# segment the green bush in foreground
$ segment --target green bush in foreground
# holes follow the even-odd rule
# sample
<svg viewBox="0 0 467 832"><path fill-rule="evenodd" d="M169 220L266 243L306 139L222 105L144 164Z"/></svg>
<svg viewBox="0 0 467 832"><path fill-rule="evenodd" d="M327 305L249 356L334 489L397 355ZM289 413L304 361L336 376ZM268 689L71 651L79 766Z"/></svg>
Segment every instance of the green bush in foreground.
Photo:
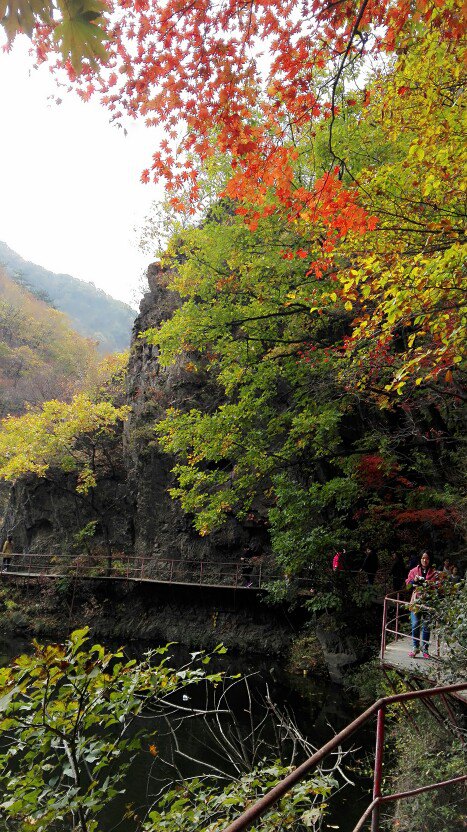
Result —
<svg viewBox="0 0 467 832"><path fill-rule="evenodd" d="M167 761L160 760L157 746L139 720L145 717L164 717L164 731L172 734L174 758L180 750L178 730L186 720L203 720L211 740L222 752L216 766L207 765L207 775L183 779L174 762L169 776L150 774L159 784L157 796L142 818L128 801L122 818L134 829L146 832L217 832L288 773L300 756L312 754L311 747L287 718L280 715L274 705L267 699L260 717L254 711L248 680L206 672L211 657L202 651L191 654L191 660L178 670L169 665L168 646L148 652L142 661L126 661L121 650L109 653L102 645L89 643L88 628L75 631L64 645L33 643L32 655L22 655L0 671L0 817L6 821L9 829L40 832L99 832L103 811L119 793L132 800L125 792L124 779L134 755L141 749L141 739L157 765L167 766ZM300 784L261 821L260 832L319 830L335 780L333 767L342 764L340 760ZM248 725L244 735L229 701L229 692L243 683L247 703ZM275 741L265 741L264 730L267 719L273 719ZM184 701L203 697L204 706L184 706ZM221 644L212 653L226 653ZM191 696L179 694L189 687ZM191 756L193 764L203 763Z"/></svg>

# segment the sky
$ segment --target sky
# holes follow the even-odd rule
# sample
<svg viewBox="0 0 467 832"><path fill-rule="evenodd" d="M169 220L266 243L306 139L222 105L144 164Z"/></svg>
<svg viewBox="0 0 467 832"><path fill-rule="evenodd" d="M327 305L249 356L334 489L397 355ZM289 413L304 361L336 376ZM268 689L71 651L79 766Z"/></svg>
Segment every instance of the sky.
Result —
<svg viewBox="0 0 467 832"><path fill-rule="evenodd" d="M158 140L157 132L138 122L128 125L128 134L109 123L109 113L96 102L83 102L73 93L61 92L45 66L34 71L28 52L29 42L23 35L16 39L12 53L0 53L0 239L24 258L55 272L66 273L86 281L90 281L109 294L134 306L150 256L138 250L138 232L153 201L161 196L155 185L143 185L140 181L141 171L149 165ZM59 106L50 99L54 95L63 98Z"/></svg>

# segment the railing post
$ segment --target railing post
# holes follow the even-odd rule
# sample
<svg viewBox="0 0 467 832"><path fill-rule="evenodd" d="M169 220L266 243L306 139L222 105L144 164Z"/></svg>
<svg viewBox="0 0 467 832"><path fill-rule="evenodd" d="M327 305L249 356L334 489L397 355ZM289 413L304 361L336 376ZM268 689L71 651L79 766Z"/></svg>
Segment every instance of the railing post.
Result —
<svg viewBox="0 0 467 832"><path fill-rule="evenodd" d="M200 582L199 580L200 585L202 584L203 580L203 562L201 559L200 564Z"/></svg>
<svg viewBox="0 0 467 832"><path fill-rule="evenodd" d="M387 616L387 597L385 597L383 605L383 617L382 626L381 643L381 647L380 656L382 663L384 660L384 656L386 645L386 638Z"/></svg>
<svg viewBox="0 0 467 832"><path fill-rule="evenodd" d="M400 595L398 591L397 593L396 602L396 618L395 629L396 641L398 641L399 637L399 607L400 609L399 602Z"/></svg>
<svg viewBox="0 0 467 832"><path fill-rule="evenodd" d="M371 832L379 832L380 807L379 800L381 796L382 774L383 755L384 745L385 707L383 704L378 711L377 716L376 742L375 755L374 781L373 788L373 800L378 800L378 803L373 807L372 816Z"/></svg>
<svg viewBox="0 0 467 832"><path fill-rule="evenodd" d="M170 562L170 570L169 581L172 582L173 578L174 565L174 561L173 558Z"/></svg>

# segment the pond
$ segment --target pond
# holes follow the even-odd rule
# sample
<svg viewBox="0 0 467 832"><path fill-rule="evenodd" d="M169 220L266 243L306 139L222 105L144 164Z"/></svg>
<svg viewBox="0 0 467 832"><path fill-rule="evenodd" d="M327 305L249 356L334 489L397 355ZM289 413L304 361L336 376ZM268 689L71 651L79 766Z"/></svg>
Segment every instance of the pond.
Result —
<svg viewBox="0 0 467 832"><path fill-rule="evenodd" d="M263 718L262 701L266 693L278 710L270 725L277 724L279 711L291 715L300 732L312 746L319 747L345 726L355 715L346 692L341 688L317 678L293 676L285 673L278 663L227 655L216 659L216 670L221 669L230 674L241 674L249 678L249 691L246 695L243 684L235 682L229 694L228 703L240 731L247 737L251 732L251 723L260 724ZM99 824L103 832L133 832L136 824L129 819L121 821L125 808L129 803L141 817L153 802L160 785L159 778L163 775L170 778L170 770L161 764L162 760L173 759L184 776L200 775L208 771L210 766L219 766L228 771L230 762L219 753L219 741L213 735L212 726L202 720L187 719L177 730L178 749L174 758L171 726L149 716L145 721L142 748L133 761L125 781L125 794L111 802ZM323 830L336 830L350 832L370 800L371 780L365 773L365 758L373 751L374 733L371 729L355 738L356 754L344 761L344 770L354 786L344 785L330 802L330 810L323 824ZM0 642L0 662L5 663L18 654L30 650L29 643L21 638ZM189 654L181 648L171 649L172 666L181 666ZM140 658L149 645L131 644L125 650L130 658ZM194 692L182 703L185 708L200 708L203 703L195 701L198 694ZM266 727L261 733L261 742L273 741L274 727ZM157 760L150 754L151 744L157 745Z"/></svg>

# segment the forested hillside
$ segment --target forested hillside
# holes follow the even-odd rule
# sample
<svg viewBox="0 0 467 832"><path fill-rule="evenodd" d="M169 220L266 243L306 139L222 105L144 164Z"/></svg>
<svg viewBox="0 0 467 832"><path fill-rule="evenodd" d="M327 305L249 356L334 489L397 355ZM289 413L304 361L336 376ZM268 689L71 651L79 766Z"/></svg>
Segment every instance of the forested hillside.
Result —
<svg viewBox="0 0 467 832"><path fill-rule="evenodd" d="M9 248L4 242L0 242L0 264L11 278L31 291L59 310L67 314L74 329L82 335L98 342L99 350L102 354L125 350L129 346L131 327L136 313L128 305L111 297L91 283L85 282L66 274L56 274L25 260Z"/></svg>
<svg viewBox="0 0 467 832"><path fill-rule="evenodd" d="M22 413L27 405L37 406L50 399L69 399L71 395L93 373L100 359L95 342L80 336L73 330L67 317L30 293L27 289L19 285L0 268L0 417Z"/></svg>

